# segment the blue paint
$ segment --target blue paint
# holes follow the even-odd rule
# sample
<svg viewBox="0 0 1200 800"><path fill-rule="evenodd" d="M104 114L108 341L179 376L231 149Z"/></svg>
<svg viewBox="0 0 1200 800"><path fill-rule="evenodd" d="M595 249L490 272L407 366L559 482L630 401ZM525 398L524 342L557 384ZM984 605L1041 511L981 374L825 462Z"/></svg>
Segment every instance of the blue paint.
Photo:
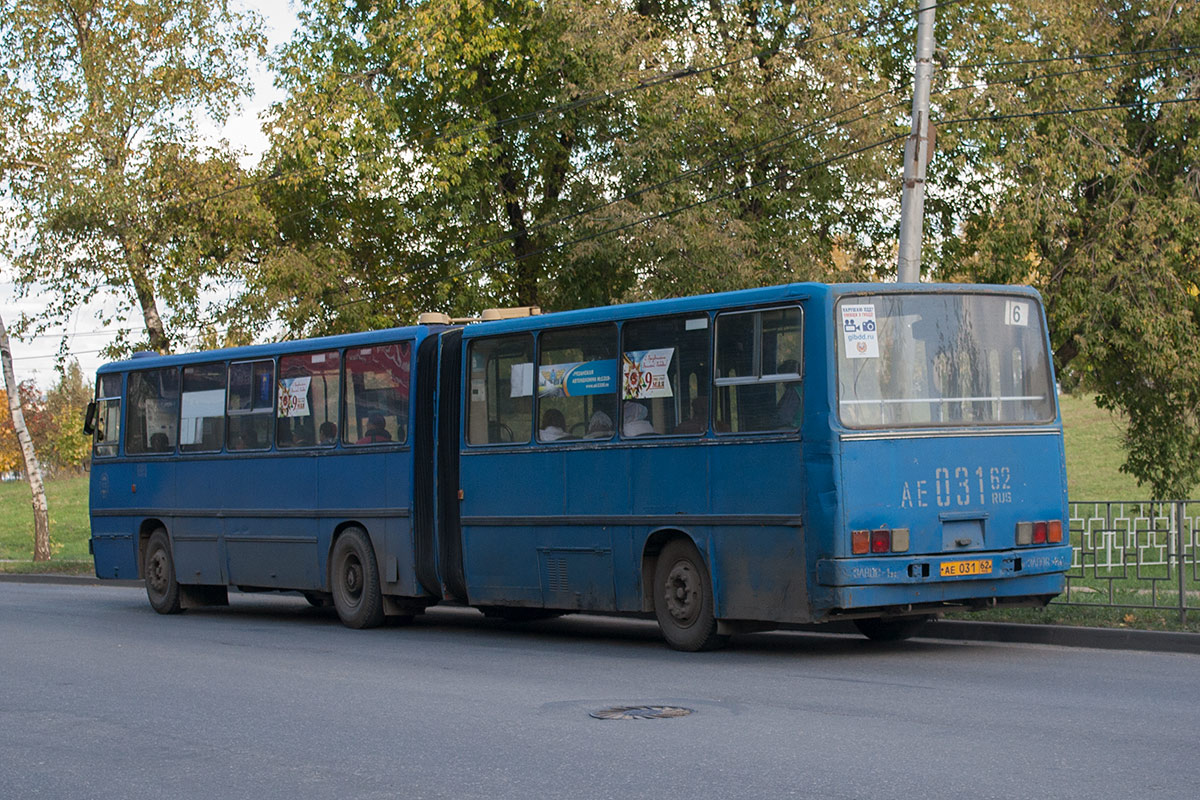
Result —
<svg viewBox="0 0 1200 800"><path fill-rule="evenodd" d="M373 543L386 595L433 604L448 596L467 603L607 612L651 611L645 569L666 536L688 536L707 562L718 618L784 623L831 620L858 611L1044 597L1060 592L1071 549L1064 544L1017 545L1018 522L1066 520L1066 488L1059 417L977 425L948 423L946 416L978 412L985 400L947 401L930 385L912 387L929 422L890 427L842 418L838 357L848 340L838 301L879 305L867 342L886 352L891 345L882 295L899 291L946 298L951 304L961 291L1041 307L1036 292L1018 287L791 284L784 286L474 324L462 329L457 375L412 368L408 435L404 444L272 449L254 453L164 454L96 456L92 473L93 546L97 576L127 578L138 572L139 544L155 526L169 530L180 582L327 591L331 542L347 524L363 527ZM640 437L621 427L604 438L585 438L582 420L569 420L563 440L468 444L468 429L489 393L512 391L508 375L487 375L485 359L466 357L481 338L551 330L610 323L613 350L637 361L648 349L625 350L620 330L627 321L677 315L710 337L706 368L712 369L721 312L798 306L803 313L799 430L759 422L742 433L721 426L709 376L670 378L672 390L636 395L663 429ZM151 356L104 366L99 374L124 377L131 371L256 360L326 350L398 342L441 347L446 328L420 326L178 356ZM618 361L582 355L539 382L538 394L591 402L618 391ZM777 357L764 349L756 373L724 388L744 414L785 383L772 376ZM852 530L907 529L907 551L853 554ZM930 349L958 328L946 324L922 346L930 369L962 368ZM536 431L538 397L505 396L528 430ZM460 411L457 429L417 403L422 391ZM696 386L713 407L706 425L684 427ZM988 561L987 575L942 577L943 563ZM878 365L856 339L856 354L841 369L867 373ZM1033 357L1023 356L998 373L1014 382ZM417 493L420 470L435 470L425 485L436 497ZM983 320L1003 335L1018 336L998 317ZM437 583L418 579L423 556ZM437 444L418 454L423 428ZM454 572L462 574L465 596L454 596ZM668 369L678 369L682 353L673 352ZM1048 352L1045 328L1034 331Z"/></svg>

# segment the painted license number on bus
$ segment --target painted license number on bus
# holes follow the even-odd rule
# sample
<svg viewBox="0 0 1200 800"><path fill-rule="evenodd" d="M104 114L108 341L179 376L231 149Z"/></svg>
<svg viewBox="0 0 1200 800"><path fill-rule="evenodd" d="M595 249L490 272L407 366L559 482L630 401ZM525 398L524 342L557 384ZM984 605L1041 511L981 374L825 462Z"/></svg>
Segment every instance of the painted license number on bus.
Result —
<svg viewBox="0 0 1200 800"><path fill-rule="evenodd" d="M990 574L992 570L992 560L979 560L944 562L940 566L940 577L949 577Z"/></svg>

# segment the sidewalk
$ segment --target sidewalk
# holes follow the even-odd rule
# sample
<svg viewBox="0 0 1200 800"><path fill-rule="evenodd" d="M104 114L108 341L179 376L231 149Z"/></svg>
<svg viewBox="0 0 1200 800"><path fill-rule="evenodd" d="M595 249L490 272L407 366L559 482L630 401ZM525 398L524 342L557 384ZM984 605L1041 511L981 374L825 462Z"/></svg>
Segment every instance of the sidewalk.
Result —
<svg viewBox="0 0 1200 800"><path fill-rule="evenodd" d="M1151 631L1122 628L1102 628L945 620L939 620L929 624L916 638L937 640L1040 644L1065 647L1183 653L1200 655L1200 633ZM11 582L90 586L140 587L144 584L139 580L102 580L95 577L53 574L0 574L0 582ZM842 622L825 625L788 626L789 628L812 632L857 633L851 623Z"/></svg>

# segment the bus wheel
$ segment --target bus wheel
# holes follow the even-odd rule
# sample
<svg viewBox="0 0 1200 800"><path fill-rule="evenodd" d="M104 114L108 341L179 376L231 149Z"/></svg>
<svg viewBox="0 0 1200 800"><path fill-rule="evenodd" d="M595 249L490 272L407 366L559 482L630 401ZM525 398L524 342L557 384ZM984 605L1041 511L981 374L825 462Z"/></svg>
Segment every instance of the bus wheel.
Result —
<svg viewBox="0 0 1200 800"><path fill-rule="evenodd" d="M150 535L143 564L143 572L148 599L154 610L161 614L172 614L181 612L180 588L176 578L170 544L166 531L162 528L158 528Z"/></svg>
<svg viewBox="0 0 1200 800"><path fill-rule="evenodd" d="M915 617L881 618L859 619L854 620L854 624L863 635L874 641L901 641L917 635L925 626L930 618L923 616Z"/></svg>
<svg viewBox="0 0 1200 800"><path fill-rule="evenodd" d="M367 533L360 528L349 528L337 539L332 552L332 568L331 583L333 603L342 622L349 627L359 629L377 627L384 621L383 604L376 560Z"/></svg>
<svg viewBox="0 0 1200 800"><path fill-rule="evenodd" d="M668 645L676 650L691 651L713 650L724 645L730 637L717 633L717 622L714 616L714 606L710 576L699 553L689 539L674 539L664 547L656 562L654 584L654 607L659 626Z"/></svg>

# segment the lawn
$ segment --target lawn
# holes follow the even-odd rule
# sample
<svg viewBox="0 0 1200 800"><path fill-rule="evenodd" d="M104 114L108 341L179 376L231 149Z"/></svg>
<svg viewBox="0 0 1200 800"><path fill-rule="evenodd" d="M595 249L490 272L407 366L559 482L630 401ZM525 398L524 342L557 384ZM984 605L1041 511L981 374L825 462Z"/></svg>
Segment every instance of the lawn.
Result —
<svg viewBox="0 0 1200 800"><path fill-rule="evenodd" d="M90 574L92 570L91 558L88 552L89 525L88 520L88 478L87 474L46 481L46 490L49 509L52 559L49 563L36 564L32 562L34 528L30 489L27 483L18 481L0 483L0 572L45 572L79 574Z"/></svg>

